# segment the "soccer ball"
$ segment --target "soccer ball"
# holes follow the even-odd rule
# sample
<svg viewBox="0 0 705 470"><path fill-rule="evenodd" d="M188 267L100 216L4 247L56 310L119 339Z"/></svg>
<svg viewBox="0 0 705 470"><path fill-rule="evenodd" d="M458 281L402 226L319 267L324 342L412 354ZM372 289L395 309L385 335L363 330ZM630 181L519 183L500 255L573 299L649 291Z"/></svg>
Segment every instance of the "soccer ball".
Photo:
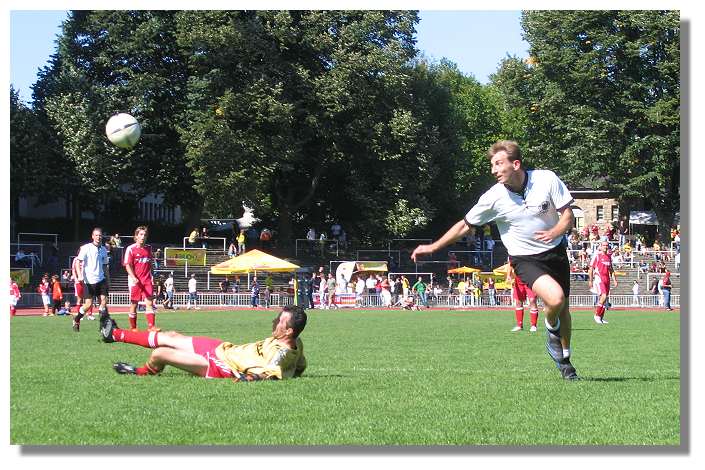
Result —
<svg viewBox="0 0 705 470"><path fill-rule="evenodd" d="M141 127L139 123L131 114L122 113L111 116L106 125L106 134L111 143L118 147L128 149L133 147L138 141L141 135Z"/></svg>

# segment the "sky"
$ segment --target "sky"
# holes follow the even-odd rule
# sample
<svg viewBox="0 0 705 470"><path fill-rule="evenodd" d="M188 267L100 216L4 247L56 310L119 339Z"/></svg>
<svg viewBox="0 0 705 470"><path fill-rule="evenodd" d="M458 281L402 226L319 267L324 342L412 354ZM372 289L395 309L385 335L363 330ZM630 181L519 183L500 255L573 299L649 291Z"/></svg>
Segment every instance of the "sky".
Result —
<svg viewBox="0 0 705 470"><path fill-rule="evenodd" d="M427 57L436 62L445 57L456 64L464 74L471 75L483 84L488 83L489 75L495 72L500 61L508 55L515 55L523 58L528 56L528 44L521 38L520 11L440 11L422 10L417 28L417 47ZM56 47L55 40L60 31L60 24L66 17L66 10L12 10L10 14L10 47L11 51L10 82L20 93L21 101L31 102L31 87L36 81L38 70L47 64ZM501 34L497 33L501 25Z"/></svg>

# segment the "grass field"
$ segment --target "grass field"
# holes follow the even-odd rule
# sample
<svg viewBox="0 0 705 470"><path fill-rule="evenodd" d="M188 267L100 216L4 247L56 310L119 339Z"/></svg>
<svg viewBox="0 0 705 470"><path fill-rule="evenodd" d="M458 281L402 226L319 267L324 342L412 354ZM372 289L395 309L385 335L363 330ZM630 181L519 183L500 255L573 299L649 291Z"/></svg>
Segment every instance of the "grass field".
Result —
<svg viewBox="0 0 705 470"><path fill-rule="evenodd" d="M520 446L573 445L680 445L679 314L659 312L609 311L610 325L595 325L590 312L574 312L573 363L584 380L565 383L544 350L544 331L511 333L514 312L446 311L309 311L309 323L302 336L309 366L303 378L283 382L233 383L228 380L206 380L169 367L158 377L119 376L110 367L115 360L143 364L150 351L139 346L99 342L97 322L83 321L81 334L72 333L69 318L16 317L11 320L11 443L29 445L366 445L497 445ZM275 311L188 312L159 313L158 326L190 334L213 336L236 342L250 342L268 336ZM119 325L126 324L126 315L114 315Z"/></svg>

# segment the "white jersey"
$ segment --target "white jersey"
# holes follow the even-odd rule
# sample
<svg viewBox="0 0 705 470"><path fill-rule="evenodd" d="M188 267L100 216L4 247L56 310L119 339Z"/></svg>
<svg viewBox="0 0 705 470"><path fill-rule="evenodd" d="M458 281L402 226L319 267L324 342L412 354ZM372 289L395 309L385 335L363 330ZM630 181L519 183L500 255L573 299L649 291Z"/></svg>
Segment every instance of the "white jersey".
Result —
<svg viewBox="0 0 705 470"><path fill-rule="evenodd" d="M196 293L197 291L197 281L195 278L191 278L188 282L188 287L189 293Z"/></svg>
<svg viewBox="0 0 705 470"><path fill-rule="evenodd" d="M105 279L105 273L104 266L108 264L109 260L107 251L104 246L97 246L92 243L82 245L76 258L82 261L84 282L88 284L96 284Z"/></svg>
<svg viewBox="0 0 705 470"><path fill-rule="evenodd" d="M551 170L529 170L527 174L527 181L523 194L514 193L501 184L497 183L481 196L478 202L465 216L465 220L468 225L481 226L493 221L497 224L501 238L510 255L531 255L545 252L559 245L564 237L560 236L548 243L535 239L535 232L549 230L555 226L559 219L558 210L571 205L573 199L564 183Z"/></svg>
<svg viewBox="0 0 705 470"><path fill-rule="evenodd" d="M174 286L174 282L172 277L168 277L164 282L165 290L167 292L173 292Z"/></svg>

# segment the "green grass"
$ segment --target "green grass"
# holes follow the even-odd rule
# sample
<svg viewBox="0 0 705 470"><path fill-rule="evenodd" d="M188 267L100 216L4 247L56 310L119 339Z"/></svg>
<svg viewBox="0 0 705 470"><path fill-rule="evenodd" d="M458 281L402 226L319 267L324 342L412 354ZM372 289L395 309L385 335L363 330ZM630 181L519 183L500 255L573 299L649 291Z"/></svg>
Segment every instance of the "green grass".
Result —
<svg viewBox="0 0 705 470"><path fill-rule="evenodd" d="M118 376L110 367L115 360L143 364L150 351L138 346L98 341L97 322L83 321L81 334L72 333L69 318L16 317L11 320L11 444L58 445L397 445L680 445L679 315L659 312L609 311L609 326L595 325L590 312L574 312L573 363L584 380L572 383L563 381L545 351L543 333L509 333L514 319L511 311L478 312L420 311L309 311L309 323L302 336L309 366L303 378L280 382L234 383L228 380L206 380L169 367L158 377ZM236 342L248 342L267 337L275 311L159 313L158 326L190 334L213 336ZM120 325L126 324L126 315L114 315Z"/></svg>

